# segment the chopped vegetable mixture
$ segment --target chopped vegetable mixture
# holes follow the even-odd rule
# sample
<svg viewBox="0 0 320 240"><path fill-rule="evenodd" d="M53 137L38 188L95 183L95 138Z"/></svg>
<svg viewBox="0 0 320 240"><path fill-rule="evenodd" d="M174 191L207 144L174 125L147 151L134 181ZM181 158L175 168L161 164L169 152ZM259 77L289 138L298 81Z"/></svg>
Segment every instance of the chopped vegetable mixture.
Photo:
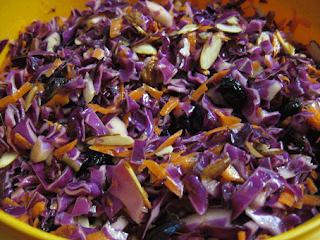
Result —
<svg viewBox="0 0 320 240"><path fill-rule="evenodd" d="M56 17L49 22L35 21L22 32L17 41L4 40L0 42L1 51L7 44L11 47L8 57L0 67L0 205L2 210L33 226L56 235L72 239L114 239L178 240L193 239L261 239L280 234L305 222L319 213L318 177L317 168L320 146L320 72L304 46L291 41L289 35L275 25L271 14L265 16L258 12L253 16L244 17L240 1L223 5L218 2L209 3L206 8L201 10L186 3L168 0L160 4L149 1L139 1L132 4L118 0L96 0L86 3L87 9L83 11L73 10L69 18Z"/></svg>

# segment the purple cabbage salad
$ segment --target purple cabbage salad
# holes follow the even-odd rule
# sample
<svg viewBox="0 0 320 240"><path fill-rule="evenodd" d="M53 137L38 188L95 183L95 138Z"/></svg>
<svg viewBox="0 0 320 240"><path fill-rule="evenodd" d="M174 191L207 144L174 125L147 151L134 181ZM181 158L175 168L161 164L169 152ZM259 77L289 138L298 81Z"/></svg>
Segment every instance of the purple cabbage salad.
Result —
<svg viewBox="0 0 320 240"><path fill-rule="evenodd" d="M319 155L320 119L320 71L304 45L296 43L273 22L272 14L264 15L259 11L254 15L244 17L240 1L223 5L218 1L207 4L206 9L199 9L186 2L167 0L160 4L150 1L126 2L118 0L95 0L86 3L87 10L73 10L68 18L57 17L48 22L35 21L22 32L17 41L0 41L0 49L10 45L9 58L1 67L0 104L0 205L3 211L35 227L69 239L144 239L148 240L221 239L257 239L282 234L319 214L320 198L317 194L318 188L317 159Z"/></svg>

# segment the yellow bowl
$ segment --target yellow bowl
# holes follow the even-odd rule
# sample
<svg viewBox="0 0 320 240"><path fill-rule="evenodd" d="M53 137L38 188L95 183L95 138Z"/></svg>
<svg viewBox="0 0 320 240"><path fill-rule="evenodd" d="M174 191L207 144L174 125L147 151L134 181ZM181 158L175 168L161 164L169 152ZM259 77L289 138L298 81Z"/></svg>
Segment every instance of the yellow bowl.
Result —
<svg viewBox="0 0 320 240"><path fill-rule="evenodd" d="M38 0L16 1L0 0L1 9L0 14L1 25L0 29L0 40L8 38L17 39L19 32L35 20L48 21L57 16L68 17L72 8L85 9L84 4L88 0L66 0L62 1L56 0ZM266 13L271 10L276 13L275 21L285 25L294 19L293 24L298 22L292 39L307 45L311 40L315 40L320 44L320 20L319 16L320 0L311 0L307 1L299 0L268 0L268 4L260 3L259 0L248 0L245 4L248 8L248 15L254 8L258 7ZM52 240L63 240L64 238L58 237L30 226L24 223L0 210L0 239L17 240L37 240L41 239ZM320 214L307 222L285 233L275 237L270 238L270 240L316 240L320 239ZM198 2L199 7L204 7L209 0L190 0L194 4ZM0 56L0 64L4 59L6 52L5 50ZM288 31L290 27L285 27Z"/></svg>

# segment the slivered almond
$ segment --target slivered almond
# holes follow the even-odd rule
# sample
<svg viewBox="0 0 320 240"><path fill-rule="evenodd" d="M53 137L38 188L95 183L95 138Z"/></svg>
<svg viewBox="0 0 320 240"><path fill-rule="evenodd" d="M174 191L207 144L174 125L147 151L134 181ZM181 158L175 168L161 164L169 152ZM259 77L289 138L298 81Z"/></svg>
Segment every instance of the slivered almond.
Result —
<svg viewBox="0 0 320 240"><path fill-rule="evenodd" d="M38 91L38 87L36 86L34 86L29 92L27 96L26 97L25 101L26 105L25 109L26 113L31 106L34 98Z"/></svg>
<svg viewBox="0 0 320 240"><path fill-rule="evenodd" d="M189 32L192 32L198 29L199 27L198 25L194 24L188 24L186 25L180 29L177 33L178 35L185 34Z"/></svg>
<svg viewBox="0 0 320 240"><path fill-rule="evenodd" d="M210 36L209 38L204 45L200 56L200 66L203 70L207 70L210 68L217 58L220 52L222 45L222 40L220 36L216 34L212 34L211 38Z"/></svg>
<svg viewBox="0 0 320 240"><path fill-rule="evenodd" d="M225 21L230 25L237 25L239 21L240 20L236 17L234 16L229 18Z"/></svg>
<svg viewBox="0 0 320 240"><path fill-rule="evenodd" d="M281 35L279 31L277 30L276 29L275 34L277 37L279 41L280 42L287 53L292 56L295 55L295 48L289 43L284 40Z"/></svg>
<svg viewBox="0 0 320 240"><path fill-rule="evenodd" d="M164 148L156 153L155 154L156 156L161 157L162 157L166 154L172 153L174 148L170 145L170 146Z"/></svg>
<svg viewBox="0 0 320 240"><path fill-rule="evenodd" d="M87 141L87 144L92 145L97 144L101 145L120 146L132 145L134 142L134 141L130 136L116 135L106 135L102 136L91 138Z"/></svg>
<svg viewBox="0 0 320 240"><path fill-rule="evenodd" d="M83 94L85 102L87 103L91 102L96 93L94 87L92 78L90 77L88 73L86 73L85 79L87 80L85 89L83 90Z"/></svg>
<svg viewBox="0 0 320 240"><path fill-rule="evenodd" d="M149 10L152 17L152 18L161 24L166 27L169 27L173 25L173 16L162 6L161 5L154 2L148 1L146 1L146 6Z"/></svg>
<svg viewBox="0 0 320 240"><path fill-rule="evenodd" d="M16 159L19 155L18 153L14 152L7 152L5 153L4 153L0 159L0 169L5 167L9 165L16 160Z"/></svg>
<svg viewBox="0 0 320 240"><path fill-rule="evenodd" d="M219 23L217 23L215 27L221 31L231 33L239 33L243 31L243 30L240 26L236 25L230 25Z"/></svg>
<svg viewBox="0 0 320 240"><path fill-rule="evenodd" d="M132 50L139 54L154 55L158 54L157 53L157 49L150 44L143 44L141 45L137 45L133 47L132 46Z"/></svg>

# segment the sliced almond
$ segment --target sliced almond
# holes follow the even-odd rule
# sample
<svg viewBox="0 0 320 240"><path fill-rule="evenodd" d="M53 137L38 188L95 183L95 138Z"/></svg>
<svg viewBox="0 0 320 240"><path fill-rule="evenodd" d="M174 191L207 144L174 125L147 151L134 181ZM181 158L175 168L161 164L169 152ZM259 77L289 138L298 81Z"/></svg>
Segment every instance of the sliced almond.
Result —
<svg viewBox="0 0 320 240"><path fill-rule="evenodd" d="M116 116L109 120L109 121L105 126L108 131L109 134L112 135L119 134L123 136L127 136L128 135L127 128L126 124L117 116Z"/></svg>
<svg viewBox="0 0 320 240"><path fill-rule="evenodd" d="M87 141L87 144L92 145L97 144L101 145L120 146L132 145L134 142L134 141L130 136L116 135L106 135L102 136L91 138Z"/></svg>
<svg viewBox="0 0 320 240"><path fill-rule="evenodd" d="M0 159L0 169L5 167L9 165L15 161L19 155L19 153L13 152L8 152L4 153Z"/></svg>
<svg viewBox="0 0 320 240"><path fill-rule="evenodd" d="M239 33L243 31L243 30L240 26L236 25L230 25L219 23L217 23L215 27L221 31L231 33Z"/></svg>
<svg viewBox="0 0 320 240"><path fill-rule="evenodd" d="M83 94L85 102L87 103L91 102L96 93L94 87L92 78L90 77L88 73L87 72L85 78L86 82L86 86L83 91Z"/></svg>
<svg viewBox="0 0 320 240"><path fill-rule="evenodd" d="M26 113L31 106L34 98L38 91L38 87L36 86L34 86L29 92L27 96L26 97L25 101L26 105L25 109Z"/></svg>
<svg viewBox="0 0 320 240"><path fill-rule="evenodd" d="M310 42L309 47L309 52L313 60L319 63L320 63L320 49L319 44L315 41L314 40Z"/></svg>
<svg viewBox="0 0 320 240"><path fill-rule="evenodd" d="M141 45L137 45L133 47L132 46L132 50L139 54L154 55L158 54L157 53L157 49L150 44L143 44Z"/></svg>
<svg viewBox="0 0 320 240"><path fill-rule="evenodd" d="M169 154L173 152L174 149L171 145L162 149L156 153L154 154L159 157L163 157L165 154Z"/></svg>
<svg viewBox="0 0 320 240"><path fill-rule="evenodd" d="M179 35L184 34L195 31L196 30L200 27L199 26L195 24L188 24L186 25L180 29L177 33Z"/></svg>
<svg viewBox="0 0 320 240"><path fill-rule="evenodd" d="M154 2L148 1L146 1L146 5L150 12L150 14L154 20L155 20L161 24L166 27L169 27L173 25L173 16L162 6Z"/></svg>
<svg viewBox="0 0 320 240"><path fill-rule="evenodd" d="M207 70L210 68L217 58L220 52L222 45L222 40L220 36L216 34L213 34L205 43L201 52L200 59L200 66L203 70Z"/></svg>
<svg viewBox="0 0 320 240"><path fill-rule="evenodd" d="M211 179L215 179L221 175L228 167L229 166L231 161L229 157L226 157L211 164L205 167L201 174L201 179L205 179L207 178Z"/></svg>
<svg viewBox="0 0 320 240"><path fill-rule="evenodd" d="M265 32L261 32L258 38L257 39L257 45L260 45L261 43L262 42L268 40L270 41L270 36Z"/></svg>
<svg viewBox="0 0 320 240"><path fill-rule="evenodd" d="M236 17L234 16L229 18L225 21L230 25L238 25L239 19Z"/></svg>
<svg viewBox="0 0 320 240"><path fill-rule="evenodd" d="M54 48L56 45L60 45L61 40L60 35L56 32L52 33L50 36L49 35L45 41L49 42L47 44L47 51L52 52L54 52Z"/></svg>
<svg viewBox="0 0 320 240"><path fill-rule="evenodd" d="M281 35L279 31L277 30L276 29L275 33L279 41L282 45L287 53L292 56L295 55L295 48L289 43L284 40Z"/></svg>

